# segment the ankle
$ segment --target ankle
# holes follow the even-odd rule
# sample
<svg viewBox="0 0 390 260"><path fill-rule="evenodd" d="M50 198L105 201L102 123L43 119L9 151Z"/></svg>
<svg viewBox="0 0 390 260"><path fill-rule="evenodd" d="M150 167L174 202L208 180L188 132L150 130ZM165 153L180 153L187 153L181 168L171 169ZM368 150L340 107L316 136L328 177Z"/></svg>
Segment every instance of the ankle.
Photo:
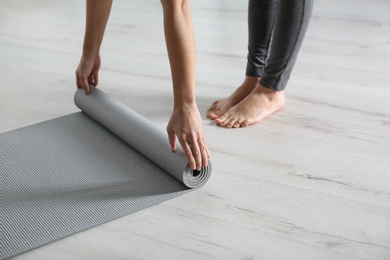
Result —
<svg viewBox="0 0 390 260"><path fill-rule="evenodd" d="M284 97L284 91L278 91L268 88L264 86L259 83L256 87L255 91L259 94L265 95L269 100L273 100L282 97Z"/></svg>
<svg viewBox="0 0 390 260"><path fill-rule="evenodd" d="M244 80L243 85L257 85L259 83L260 79L260 77L246 76Z"/></svg>

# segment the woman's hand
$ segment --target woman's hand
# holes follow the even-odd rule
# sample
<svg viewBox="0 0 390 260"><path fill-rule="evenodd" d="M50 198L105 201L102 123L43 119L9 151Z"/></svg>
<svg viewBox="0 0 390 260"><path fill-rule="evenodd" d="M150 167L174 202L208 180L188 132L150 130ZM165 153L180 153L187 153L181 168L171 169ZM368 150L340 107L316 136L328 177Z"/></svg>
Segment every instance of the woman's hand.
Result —
<svg viewBox="0 0 390 260"><path fill-rule="evenodd" d="M88 58L83 56L81 59L77 69L76 70L76 83L78 88L83 88L86 95L89 93L89 85L97 86L98 84L98 75L101 63L100 55L98 54L93 58Z"/></svg>
<svg viewBox="0 0 390 260"><path fill-rule="evenodd" d="M86 95L89 93L89 85L98 86L98 73L101 65L101 61L99 53L101 44L103 39L106 26L110 13L112 4L112 0L86 0L86 24L84 37L83 52L80 62L76 71L76 83L78 88L83 88Z"/></svg>
<svg viewBox="0 0 390 260"><path fill-rule="evenodd" d="M192 170L199 170L203 167L206 167L210 157L208 149L204 138L201 117L196 104L193 104L174 110L167 126L167 130L172 151L176 151L176 137L177 137L181 145Z"/></svg>

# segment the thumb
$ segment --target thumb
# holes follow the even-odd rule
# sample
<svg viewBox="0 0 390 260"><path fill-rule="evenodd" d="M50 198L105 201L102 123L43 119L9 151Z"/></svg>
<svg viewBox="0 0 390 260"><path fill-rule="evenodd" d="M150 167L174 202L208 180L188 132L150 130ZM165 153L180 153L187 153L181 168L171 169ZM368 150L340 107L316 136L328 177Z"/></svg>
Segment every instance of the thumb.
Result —
<svg viewBox="0 0 390 260"><path fill-rule="evenodd" d="M174 152L176 149L176 136L174 132L172 131L168 131L169 140L169 144L170 142L172 152Z"/></svg>

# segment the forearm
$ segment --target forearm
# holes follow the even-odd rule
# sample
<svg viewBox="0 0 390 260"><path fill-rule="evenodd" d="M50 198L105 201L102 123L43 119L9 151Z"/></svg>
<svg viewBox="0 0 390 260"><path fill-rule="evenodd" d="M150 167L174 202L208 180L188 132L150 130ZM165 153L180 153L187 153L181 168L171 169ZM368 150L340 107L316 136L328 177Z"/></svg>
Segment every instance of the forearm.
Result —
<svg viewBox="0 0 390 260"><path fill-rule="evenodd" d="M103 39L104 33L109 16L111 9L112 4L112 0L86 0L86 12L87 10L86 19L86 26L84 39L83 52L83 57L95 57L99 53L101 44Z"/></svg>
<svg viewBox="0 0 390 260"><path fill-rule="evenodd" d="M195 104L195 68L196 64L195 45L194 35L190 10L190 5L189 0L163 0L164 24L164 28L167 48L171 69L174 92L174 108L177 109L185 108L187 106Z"/></svg>

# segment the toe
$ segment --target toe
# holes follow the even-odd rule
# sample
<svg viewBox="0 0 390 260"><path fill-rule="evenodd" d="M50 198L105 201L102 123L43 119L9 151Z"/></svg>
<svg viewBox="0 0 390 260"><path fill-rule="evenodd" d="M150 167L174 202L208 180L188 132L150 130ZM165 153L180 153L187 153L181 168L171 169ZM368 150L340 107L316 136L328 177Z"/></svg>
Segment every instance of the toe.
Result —
<svg viewBox="0 0 390 260"><path fill-rule="evenodd" d="M236 128L241 127L243 123L246 119L245 117L241 117L235 122L234 127Z"/></svg>
<svg viewBox="0 0 390 260"><path fill-rule="evenodd" d="M209 114L208 116L209 118L214 120L215 119L219 118L223 113L221 109L216 109L216 110L210 113Z"/></svg>
<svg viewBox="0 0 390 260"><path fill-rule="evenodd" d="M242 117L237 120L236 121L233 126L233 128L237 128L241 127L242 124L245 119L246 118Z"/></svg>
<svg viewBox="0 0 390 260"><path fill-rule="evenodd" d="M216 107L211 107L207 110L206 114L208 117L209 114L214 112L215 108Z"/></svg>
<svg viewBox="0 0 390 260"><path fill-rule="evenodd" d="M215 111L211 109L211 108L206 112L206 116L210 118L210 117L213 113Z"/></svg>
<svg viewBox="0 0 390 260"><path fill-rule="evenodd" d="M233 126L233 128L239 128L240 127L240 123L236 122L235 123Z"/></svg>
<svg viewBox="0 0 390 260"><path fill-rule="evenodd" d="M218 125L223 126L225 126L228 118L229 118L229 115L226 113L222 115L221 116L216 118L215 121Z"/></svg>
<svg viewBox="0 0 390 260"><path fill-rule="evenodd" d="M244 119L241 124L240 126L242 127L246 127L250 125L250 120L248 119Z"/></svg>
<svg viewBox="0 0 390 260"><path fill-rule="evenodd" d="M237 118L233 117L229 117L226 121L227 123L225 125L226 128L232 128L235 124L237 122Z"/></svg>
<svg viewBox="0 0 390 260"><path fill-rule="evenodd" d="M211 119L216 119L219 115L216 113L220 110L219 109L217 106L218 102L216 100L212 105L207 111L206 113L207 117L209 117Z"/></svg>
<svg viewBox="0 0 390 260"><path fill-rule="evenodd" d="M217 107L218 101L214 101L210 107L208 108L207 112L210 112L216 109Z"/></svg>

